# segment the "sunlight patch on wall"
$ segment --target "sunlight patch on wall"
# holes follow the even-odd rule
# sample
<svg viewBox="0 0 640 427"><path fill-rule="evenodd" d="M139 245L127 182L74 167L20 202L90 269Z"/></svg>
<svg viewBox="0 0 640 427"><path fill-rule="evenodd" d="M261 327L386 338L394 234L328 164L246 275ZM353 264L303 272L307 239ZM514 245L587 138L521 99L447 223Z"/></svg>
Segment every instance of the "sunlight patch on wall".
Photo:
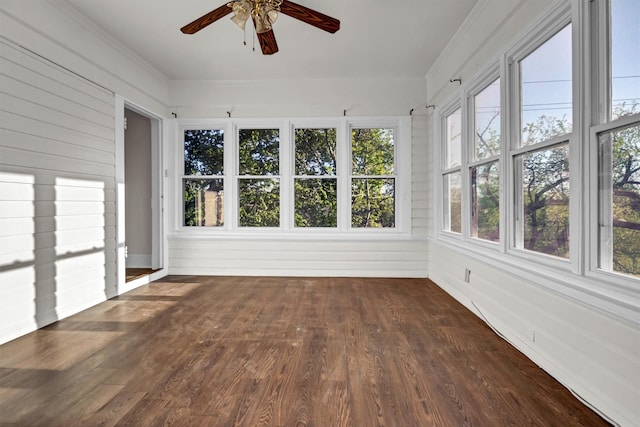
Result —
<svg viewBox="0 0 640 427"><path fill-rule="evenodd" d="M55 281L56 309L59 315L73 311L86 300L98 300L104 297L105 265L106 260L105 247L105 184L101 181L56 177L54 186L55 194Z"/></svg>
<svg viewBox="0 0 640 427"><path fill-rule="evenodd" d="M36 272L35 267L35 202L35 177L30 174L23 174L0 171L0 300L2 304L3 318L17 317L27 315L32 319L35 313L34 308Z"/></svg>

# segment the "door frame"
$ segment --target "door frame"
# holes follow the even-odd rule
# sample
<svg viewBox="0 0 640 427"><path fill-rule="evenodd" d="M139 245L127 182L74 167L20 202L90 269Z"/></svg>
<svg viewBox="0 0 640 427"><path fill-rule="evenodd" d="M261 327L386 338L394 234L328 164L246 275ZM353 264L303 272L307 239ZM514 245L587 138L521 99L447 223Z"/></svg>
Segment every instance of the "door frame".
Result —
<svg viewBox="0 0 640 427"><path fill-rule="evenodd" d="M163 150L164 136L162 131L164 118L116 95L115 103L116 111L115 121L116 163L116 211L117 291L118 295L150 281L166 275L167 263L166 254L166 231L164 213L164 193L165 189L164 174L164 161ZM133 111L149 119L151 126L151 160L152 214L151 222L152 226L152 268L159 270L145 280L126 283L126 273L125 186L125 124L124 119L125 109Z"/></svg>

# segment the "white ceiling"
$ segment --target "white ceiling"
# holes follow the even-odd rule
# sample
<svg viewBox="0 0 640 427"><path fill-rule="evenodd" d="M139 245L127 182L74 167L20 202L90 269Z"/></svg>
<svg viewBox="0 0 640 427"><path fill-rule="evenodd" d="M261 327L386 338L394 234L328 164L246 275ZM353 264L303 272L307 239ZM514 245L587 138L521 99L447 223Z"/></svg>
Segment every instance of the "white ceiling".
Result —
<svg viewBox="0 0 640 427"><path fill-rule="evenodd" d="M284 15L273 25L280 52L270 56L263 56L256 40L256 51L252 51L253 35L247 24L247 46L243 46L243 32L229 20L230 14L193 35L184 35L178 29L222 4L225 0L66 0L74 7L169 78L176 80L333 79L352 79L423 78L431 66L478 0L295 0L300 4L341 20L341 29L335 34L328 33Z"/></svg>

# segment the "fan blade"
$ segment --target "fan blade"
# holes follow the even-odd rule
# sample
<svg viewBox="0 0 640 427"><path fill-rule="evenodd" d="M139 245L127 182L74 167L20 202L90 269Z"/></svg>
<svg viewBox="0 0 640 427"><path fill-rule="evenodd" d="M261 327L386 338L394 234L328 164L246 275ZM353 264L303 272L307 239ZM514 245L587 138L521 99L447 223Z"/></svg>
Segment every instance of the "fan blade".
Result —
<svg viewBox="0 0 640 427"><path fill-rule="evenodd" d="M184 34L193 34L197 32L216 21L227 15L232 12L232 8L225 4L208 13L201 17L186 25L180 29Z"/></svg>
<svg viewBox="0 0 640 427"><path fill-rule="evenodd" d="M258 39L261 47L262 53L265 55L271 55L279 51L278 47L273 30L269 30L269 31L257 34Z"/></svg>
<svg viewBox="0 0 640 427"><path fill-rule="evenodd" d="M287 0L283 0L283 1L280 7L280 12L284 14L331 33L334 33L340 29L340 21L336 19L323 14L303 6Z"/></svg>

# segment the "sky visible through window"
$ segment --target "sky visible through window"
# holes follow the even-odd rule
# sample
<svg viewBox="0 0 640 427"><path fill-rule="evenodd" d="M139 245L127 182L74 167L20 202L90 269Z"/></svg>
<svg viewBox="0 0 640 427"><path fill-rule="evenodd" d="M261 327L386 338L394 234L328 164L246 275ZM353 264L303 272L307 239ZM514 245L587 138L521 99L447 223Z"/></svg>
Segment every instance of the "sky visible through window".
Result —
<svg viewBox="0 0 640 427"><path fill-rule="evenodd" d="M556 128L551 134L562 134L571 131L572 123L572 61L571 38L571 25L570 23L521 61L520 68L522 89L521 126L523 131L522 140L523 145L539 142L539 136L533 136L527 126L533 123L543 123L548 126L553 123L564 122L564 131Z"/></svg>
<svg viewBox="0 0 640 427"><path fill-rule="evenodd" d="M569 24L522 61L525 66L521 68L522 94L522 126L532 123L542 115L559 119L565 118L570 127L572 120L572 73L571 50L571 26ZM611 106L613 119L620 117L620 108L627 113L640 113L640 0L611 0ZM484 110L499 109L499 105L483 105ZM499 96L495 96L494 100L499 101Z"/></svg>
<svg viewBox="0 0 640 427"><path fill-rule="evenodd" d="M616 110L622 108L627 112L635 105L635 113L640 112L640 108L636 105L640 104L640 0L612 0L611 5L611 70L612 80L611 85L613 118L617 118Z"/></svg>

